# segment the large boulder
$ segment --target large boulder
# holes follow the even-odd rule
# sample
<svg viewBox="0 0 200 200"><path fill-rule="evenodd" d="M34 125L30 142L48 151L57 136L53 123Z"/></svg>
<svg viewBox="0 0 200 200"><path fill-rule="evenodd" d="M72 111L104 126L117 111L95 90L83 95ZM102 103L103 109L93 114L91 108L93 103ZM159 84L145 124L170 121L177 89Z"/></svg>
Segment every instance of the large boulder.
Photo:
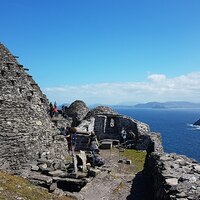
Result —
<svg viewBox="0 0 200 200"><path fill-rule="evenodd" d="M85 117L89 111L89 109L86 104L82 101L81 100L77 100L75 101L71 104L67 110L67 115L72 118L73 121L72 126L78 126L80 123Z"/></svg>

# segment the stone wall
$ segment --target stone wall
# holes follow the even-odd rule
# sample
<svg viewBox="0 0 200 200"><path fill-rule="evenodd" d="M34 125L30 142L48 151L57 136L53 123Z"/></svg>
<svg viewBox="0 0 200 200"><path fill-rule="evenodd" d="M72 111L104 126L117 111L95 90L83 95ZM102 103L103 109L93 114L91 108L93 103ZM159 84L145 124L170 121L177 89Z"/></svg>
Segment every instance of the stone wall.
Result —
<svg viewBox="0 0 200 200"><path fill-rule="evenodd" d="M37 84L27 72L28 70L18 63L16 59L3 44L0 44L0 169L18 169L22 164L34 159L37 159L39 155L43 155L46 153L50 157L59 157L65 155L66 143L54 140L59 130L54 127L48 114L48 101L46 97L42 92ZM61 143L63 144L63 149L61 144Z"/></svg>
<svg viewBox="0 0 200 200"><path fill-rule="evenodd" d="M178 200L176 199L185 200L195 200L200 199L200 165L195 161L184 156L174 154L170 154L162 153L164 154L155 153L151 153L147 160L146 165L146 169L148 173L151 178L154 191L154 198L152 199L159 200Z"/></svg>
<svg viewBox="0 0 200 200"><path fill-rule="evenodd" d="M94 129L97 135L100 139L120 139L122 127L125 127L125 129L127 132L131 130L137 135L138 133L137 126L136 122L135 122L129 118L126 117L122 115L114 115L109 114L105 115L97 115L95 116L95 120Z"/></svg>
<svg viewBox="0 0 200 200"><path fill-rule="evenodd" d="M178 200L176 199L185 200L195 200L200 199L200 164L196 162L196 161L181 155L164 153L160 134L150 134L149 141L150 139L149 145L147 151L148 153L145 164L145 170L148 176L152 182L154 196L153 199L156 200Z"/></svg>
<svg viewBox="0 0 200 200"><path fill-rule="evenodd" d="M152 142L151 138L155 138L158 137L158 138L161 142L161 138L159 134L154 134L150 132L150 129L148 125L124 115L122 115L112 110L111 108L107 107L100 106L90 111L86 116L85 120L84 120L79 124L78 128L80 129L79 132L88 132L94 131L96 134L99 140L110 139L114 140L118 140L122 142L122 138L121 133L123 127L127 133L127 139L126 137L127 143L128 145L137 149L138 150L146 150L151 146L155 145L155 142ZM84 144L85 142L80 142ZM84 140L85 141L85 139L83 136Z"/></svg>

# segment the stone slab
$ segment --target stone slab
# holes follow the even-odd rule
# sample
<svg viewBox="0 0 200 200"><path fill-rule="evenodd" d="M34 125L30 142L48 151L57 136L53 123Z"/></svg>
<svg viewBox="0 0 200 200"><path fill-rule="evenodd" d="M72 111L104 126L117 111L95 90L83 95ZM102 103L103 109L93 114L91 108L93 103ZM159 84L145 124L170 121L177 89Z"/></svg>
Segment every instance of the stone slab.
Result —
<svg viewBox="0 0 200 200"><path fill-rule="evenodd" d="M104 141L106 142L102 142L100 146L100 149L112 149L112 142L108 141Z"/></svg>

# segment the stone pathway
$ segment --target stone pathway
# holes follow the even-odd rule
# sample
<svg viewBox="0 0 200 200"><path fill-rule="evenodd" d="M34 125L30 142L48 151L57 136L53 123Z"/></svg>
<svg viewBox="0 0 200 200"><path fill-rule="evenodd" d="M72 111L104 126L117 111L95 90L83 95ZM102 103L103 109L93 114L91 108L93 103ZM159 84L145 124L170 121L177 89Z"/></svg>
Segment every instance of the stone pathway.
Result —
<svg viewBox="0 0 200 200"><path fill-rule="evenodd" d="M142 174L134 176L133 169L134 168L133 164L130 165L122 163L118 163L118 159L124 159L119 153L117 149L111 150L113 151L107 150L101 150L101 155L99 155L105 159L105 164L103 167L104 171L100 173L79 192L82 197L82 199L87 200L127 200L125 199L134 200L150 200L150 198L145 198L145 192L146 184ZM132 195L132 193L136 195ZM139 186L140 184L141 188Z"/></svg>
<svg viewBox="0 0 200 200"><path fill-rule="evenodd" d="M124 176L108 174L108 172L105 172L101 173L96 177L91 182L87 184L87 186L83 188L79 194L83 196L83 199L88 200L119 200L126 199L126 197L130 194L131 188L131 181L133 177L131 176Z"/></svg>

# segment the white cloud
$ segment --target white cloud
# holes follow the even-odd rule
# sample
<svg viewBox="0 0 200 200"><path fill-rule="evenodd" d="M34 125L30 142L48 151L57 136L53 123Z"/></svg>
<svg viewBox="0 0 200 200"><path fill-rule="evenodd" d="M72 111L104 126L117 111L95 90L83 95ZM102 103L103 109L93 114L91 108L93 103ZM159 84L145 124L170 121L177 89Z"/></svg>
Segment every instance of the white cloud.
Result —
<svg viewBox="0 0 200 200"><path fill-rule="evenodd" d="M164 81L166 78L167 77L163 74L151 74L153 75L149 75L148 78L150 80L156 82Z"/></svg>
<svg viewBox="0 0 200 200"><path fill-rule="evenodd" d="M98 103L107 104L117 104L123 102L137 102L160 101L173 101L180 100L196 102L200 102L200 72L195 72L188 74L179 76L172 78L168 78L162 74L153 74L148 76L146 82L110 83L89 84L85 85L73 86L68 85L60 87L45 88L44 92L48 97L52 101L56 101L60 103L64 103L66 102L70 103L75 100L80 99L84 101L88 104Z"/></svg>

